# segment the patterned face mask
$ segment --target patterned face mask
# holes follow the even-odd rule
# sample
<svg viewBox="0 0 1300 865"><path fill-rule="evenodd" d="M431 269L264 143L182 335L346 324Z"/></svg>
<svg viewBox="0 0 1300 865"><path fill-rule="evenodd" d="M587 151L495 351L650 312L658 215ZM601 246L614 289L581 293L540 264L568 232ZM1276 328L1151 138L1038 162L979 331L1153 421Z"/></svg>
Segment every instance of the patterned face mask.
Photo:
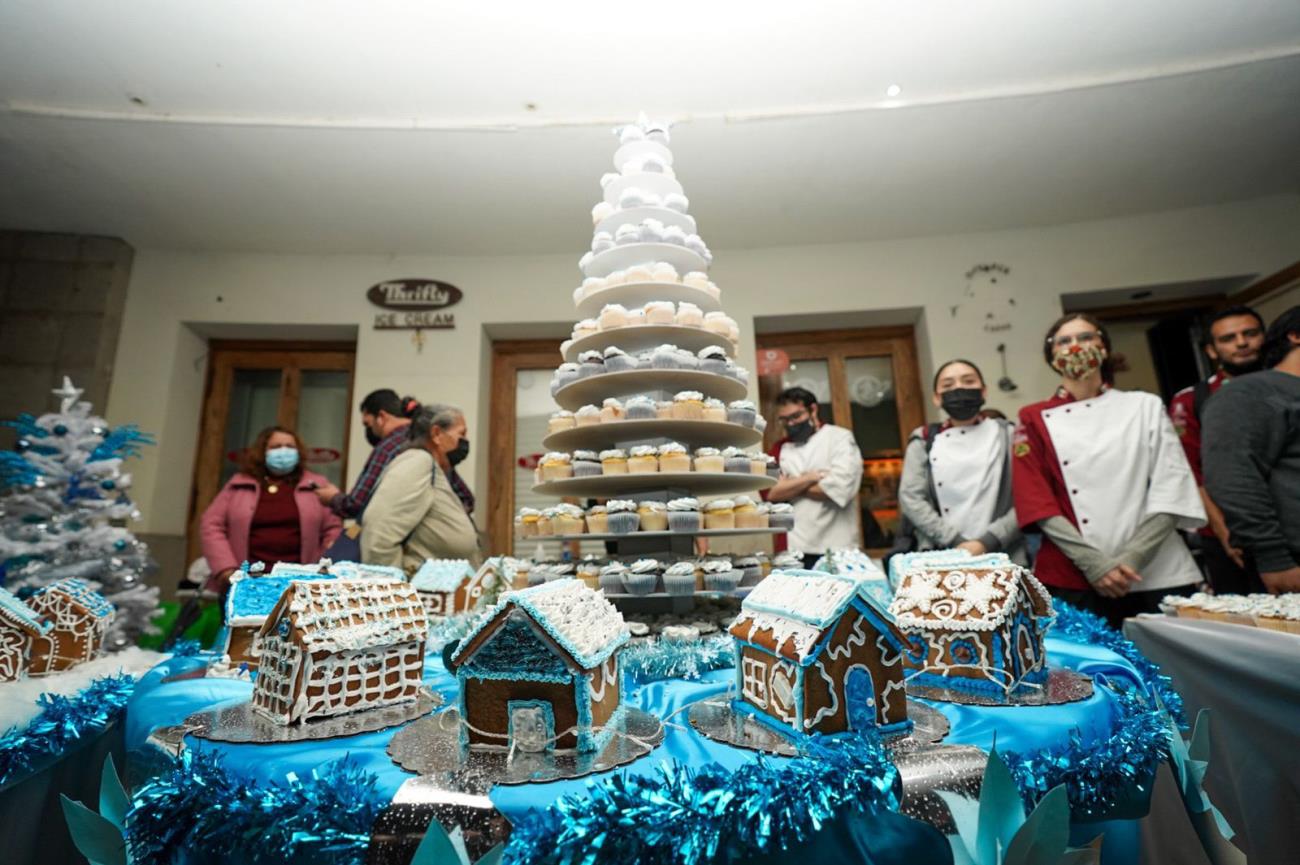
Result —
<svg viewBox="0 0 1300 865"><path fill-rule="evenodd" d="M1105 348L1100 344L1079 345L1077 343L1057 350L1052 361L1052 367L1065 377L1075 380L1081 379L1100 368L1107 355Z"/></svg>

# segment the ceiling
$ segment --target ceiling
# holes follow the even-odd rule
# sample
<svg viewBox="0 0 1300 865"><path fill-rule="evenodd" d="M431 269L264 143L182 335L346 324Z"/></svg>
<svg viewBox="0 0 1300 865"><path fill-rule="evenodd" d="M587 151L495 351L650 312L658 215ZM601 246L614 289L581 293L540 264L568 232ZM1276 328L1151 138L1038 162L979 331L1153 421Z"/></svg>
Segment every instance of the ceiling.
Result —
<svg viewBox="0 0 1300 865"><path fill-rule="evenodd" d="M0 227L118 235L139 247L226 250L473 254L581 252L590 240L589 212L615 145L608 129L642 111L672 120L677 167L706 240L714 249L902 237L1054 224L1300 191L1300 18L1293 0L1076 0L1070 3L1028 3L1021 0L787 3L663 0L650 4L594 2L345 2L87 3L76 0L5 0L0 5Z"/></svg>

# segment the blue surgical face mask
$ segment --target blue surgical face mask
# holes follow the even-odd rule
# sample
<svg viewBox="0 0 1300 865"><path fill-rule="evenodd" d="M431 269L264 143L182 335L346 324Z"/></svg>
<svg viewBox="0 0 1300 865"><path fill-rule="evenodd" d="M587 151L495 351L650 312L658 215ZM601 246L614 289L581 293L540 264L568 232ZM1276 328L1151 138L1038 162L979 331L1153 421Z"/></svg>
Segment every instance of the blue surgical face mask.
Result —
<svg viewBox="0 0 1300 865"><path fill-rule="evenodd" d="M282 475L291 472L299 465L299 452L295 447L285 446L267 449L265 460L267 468L272 474Z"/></svg>

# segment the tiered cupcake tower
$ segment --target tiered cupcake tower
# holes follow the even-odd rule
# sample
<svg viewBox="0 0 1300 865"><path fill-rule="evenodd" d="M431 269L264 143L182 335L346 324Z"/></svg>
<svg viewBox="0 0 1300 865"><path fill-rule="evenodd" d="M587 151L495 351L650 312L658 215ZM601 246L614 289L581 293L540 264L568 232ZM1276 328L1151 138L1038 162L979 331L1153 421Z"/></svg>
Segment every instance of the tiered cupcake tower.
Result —
<svg viewBox="0 0 1300 865"><path fill-rule="evenodd" d="M775 484L775 470L763 471L763 455L738 453L761 443L763 421L745 399L749 373L734 362L738 336L735 322L721 311L720 291L706 276L712 256L698 235L682 187L673 173L667 127L642 119L618 131L620 144L614 157L615 172L602 177L603 199L593 210L593 247L579 262L585 281L573 294L580 319L570 340L562 346L563 360L551 388L560 409L543 444L549 456L561 461L587 453L588 470L551 472L544 460L534 492L570 498L667 502L696 497L705 513L699 528L619 533L592 531L576 534L559 531L536 541L610 540L618 556L694 556L697 552L695 538L780 533L786 528L709 528L706 498L754 494ZM673 442L682 446L655 471L624 471L618 460ZM749 456L752 468L738 469L742 456ZM603 466L600 472L590 471L593 457Z"/></svg>

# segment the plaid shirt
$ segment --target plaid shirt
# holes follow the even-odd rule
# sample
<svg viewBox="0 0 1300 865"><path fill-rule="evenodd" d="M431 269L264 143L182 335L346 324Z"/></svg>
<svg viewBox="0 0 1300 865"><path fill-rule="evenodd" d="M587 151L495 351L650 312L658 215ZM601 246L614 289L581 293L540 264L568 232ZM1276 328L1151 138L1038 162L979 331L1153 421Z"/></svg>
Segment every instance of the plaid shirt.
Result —
<svg viewBox="0 0 1300 865"><path fill-rule="evenodd" d="M472 514L475 506L475 499L469 487L453 468L448 474L448 479L453 490L461 501L467 513Z"/></svg>
<svg viewBox="0 0 1300 865"><path fill-rule="evenodd" d="M408 426L404 425L385 437L373 449L356 483L349 493L340 493L331 500L329 506L333 512L344 518L360 519L374 492L380 478L389 461L401 450L407 439Z"/></svg>

